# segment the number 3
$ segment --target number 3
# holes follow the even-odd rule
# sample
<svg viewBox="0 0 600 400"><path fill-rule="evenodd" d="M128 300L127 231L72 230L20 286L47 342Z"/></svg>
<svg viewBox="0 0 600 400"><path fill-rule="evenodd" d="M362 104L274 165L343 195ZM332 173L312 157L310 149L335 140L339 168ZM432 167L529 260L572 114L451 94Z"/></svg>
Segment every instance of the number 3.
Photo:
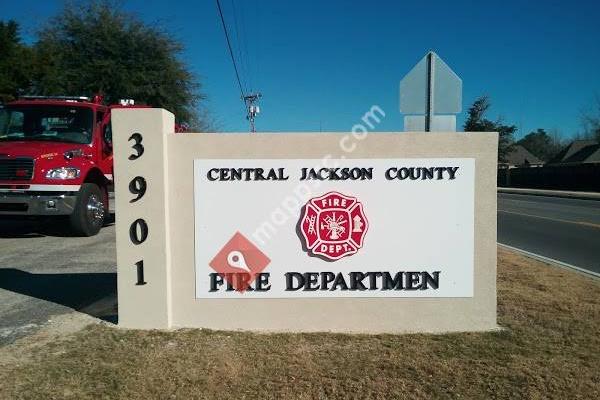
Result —
<svg viewBox="0 0 600 400"><path fill-rule="evenodd" d="M135 160L140 157L141 157L144 152L144 147L141 143L143 139L142 135L139 133L134 133L129 137L128 141L132 140L136 142L132 146L132 147L136 152L138 154L132 154L128 157L130 161L131 160Z"/></svg>

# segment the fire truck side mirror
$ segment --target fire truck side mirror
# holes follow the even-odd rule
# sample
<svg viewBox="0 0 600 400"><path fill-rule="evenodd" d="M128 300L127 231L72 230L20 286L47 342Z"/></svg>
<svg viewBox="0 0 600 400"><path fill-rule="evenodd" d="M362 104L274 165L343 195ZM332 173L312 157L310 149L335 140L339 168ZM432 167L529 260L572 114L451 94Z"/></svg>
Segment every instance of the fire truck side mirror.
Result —
<svg viewBox="0 0 600 400"><path fill-rule="evenodd" d="M112 150L112 133L111 124L109 121L105 126L104 124L103 133L103 141L108 150Z"/></svg>

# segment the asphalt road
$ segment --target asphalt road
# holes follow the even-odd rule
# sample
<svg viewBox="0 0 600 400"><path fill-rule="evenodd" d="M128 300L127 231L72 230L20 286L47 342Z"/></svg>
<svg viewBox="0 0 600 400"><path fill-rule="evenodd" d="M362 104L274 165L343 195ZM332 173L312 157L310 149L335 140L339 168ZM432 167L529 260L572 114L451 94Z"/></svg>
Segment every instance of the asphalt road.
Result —
<svg viewBox="0 0 600 400"><path fill-rule="evenodd" d="M113 226L104 227L97 236L89 238L70 237L64 221L43 224L24 221L0 221L0 346L11 342L18 338L34 332L55 316L71 313L75 310L112 322L117 321L115 231Z"/></svg>
<svg viewBox="0 0 600 400"><path fill-rule="evenodd" d="M600 201L514 194L498 194L498 242L507 245L598 273L600 273Z"/></svg>
<svg viewBox="0 0 600 400"><path fill-rule="evenodd" d="M35 331L55 316L72 313L76 310L112 322L117 322L115 226L104 227L97 236L89 238L70 237L64 223L51 223L43 224L20 221L0 221L0 346ZM600 273L600 201L588 201L524 195L500 194L498 198L498 242Z"/></svg>

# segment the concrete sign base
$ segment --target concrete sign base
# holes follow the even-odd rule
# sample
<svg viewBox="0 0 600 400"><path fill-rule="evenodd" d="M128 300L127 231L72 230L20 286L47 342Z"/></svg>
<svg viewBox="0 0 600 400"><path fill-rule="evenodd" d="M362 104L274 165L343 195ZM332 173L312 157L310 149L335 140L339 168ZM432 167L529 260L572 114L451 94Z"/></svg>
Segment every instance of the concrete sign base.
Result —
<svg viewBox="0 0 600 400"><path fill-rule="evenodd" d="M496 329L496 203L497 133L311 133L241 134L173 133L174 119L168 111L157 109L116 109L112 118L115 155L119 325L131 328L166 328L195 327L232 330L377 333L477 331Z"/></svg>

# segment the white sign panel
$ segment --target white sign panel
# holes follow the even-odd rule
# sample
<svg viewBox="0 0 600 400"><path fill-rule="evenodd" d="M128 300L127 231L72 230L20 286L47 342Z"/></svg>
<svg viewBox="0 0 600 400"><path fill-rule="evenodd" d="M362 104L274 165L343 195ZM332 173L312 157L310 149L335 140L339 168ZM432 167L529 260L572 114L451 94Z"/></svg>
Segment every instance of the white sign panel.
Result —
<svg viewBox="0 0 600 400"><path fill-rule="evenodd" d="M196 298L394 297L473 297L475 162L470 158L436 158L432 159L279 159L267 160L245 159L196 159L194 165Z"/></svg>

